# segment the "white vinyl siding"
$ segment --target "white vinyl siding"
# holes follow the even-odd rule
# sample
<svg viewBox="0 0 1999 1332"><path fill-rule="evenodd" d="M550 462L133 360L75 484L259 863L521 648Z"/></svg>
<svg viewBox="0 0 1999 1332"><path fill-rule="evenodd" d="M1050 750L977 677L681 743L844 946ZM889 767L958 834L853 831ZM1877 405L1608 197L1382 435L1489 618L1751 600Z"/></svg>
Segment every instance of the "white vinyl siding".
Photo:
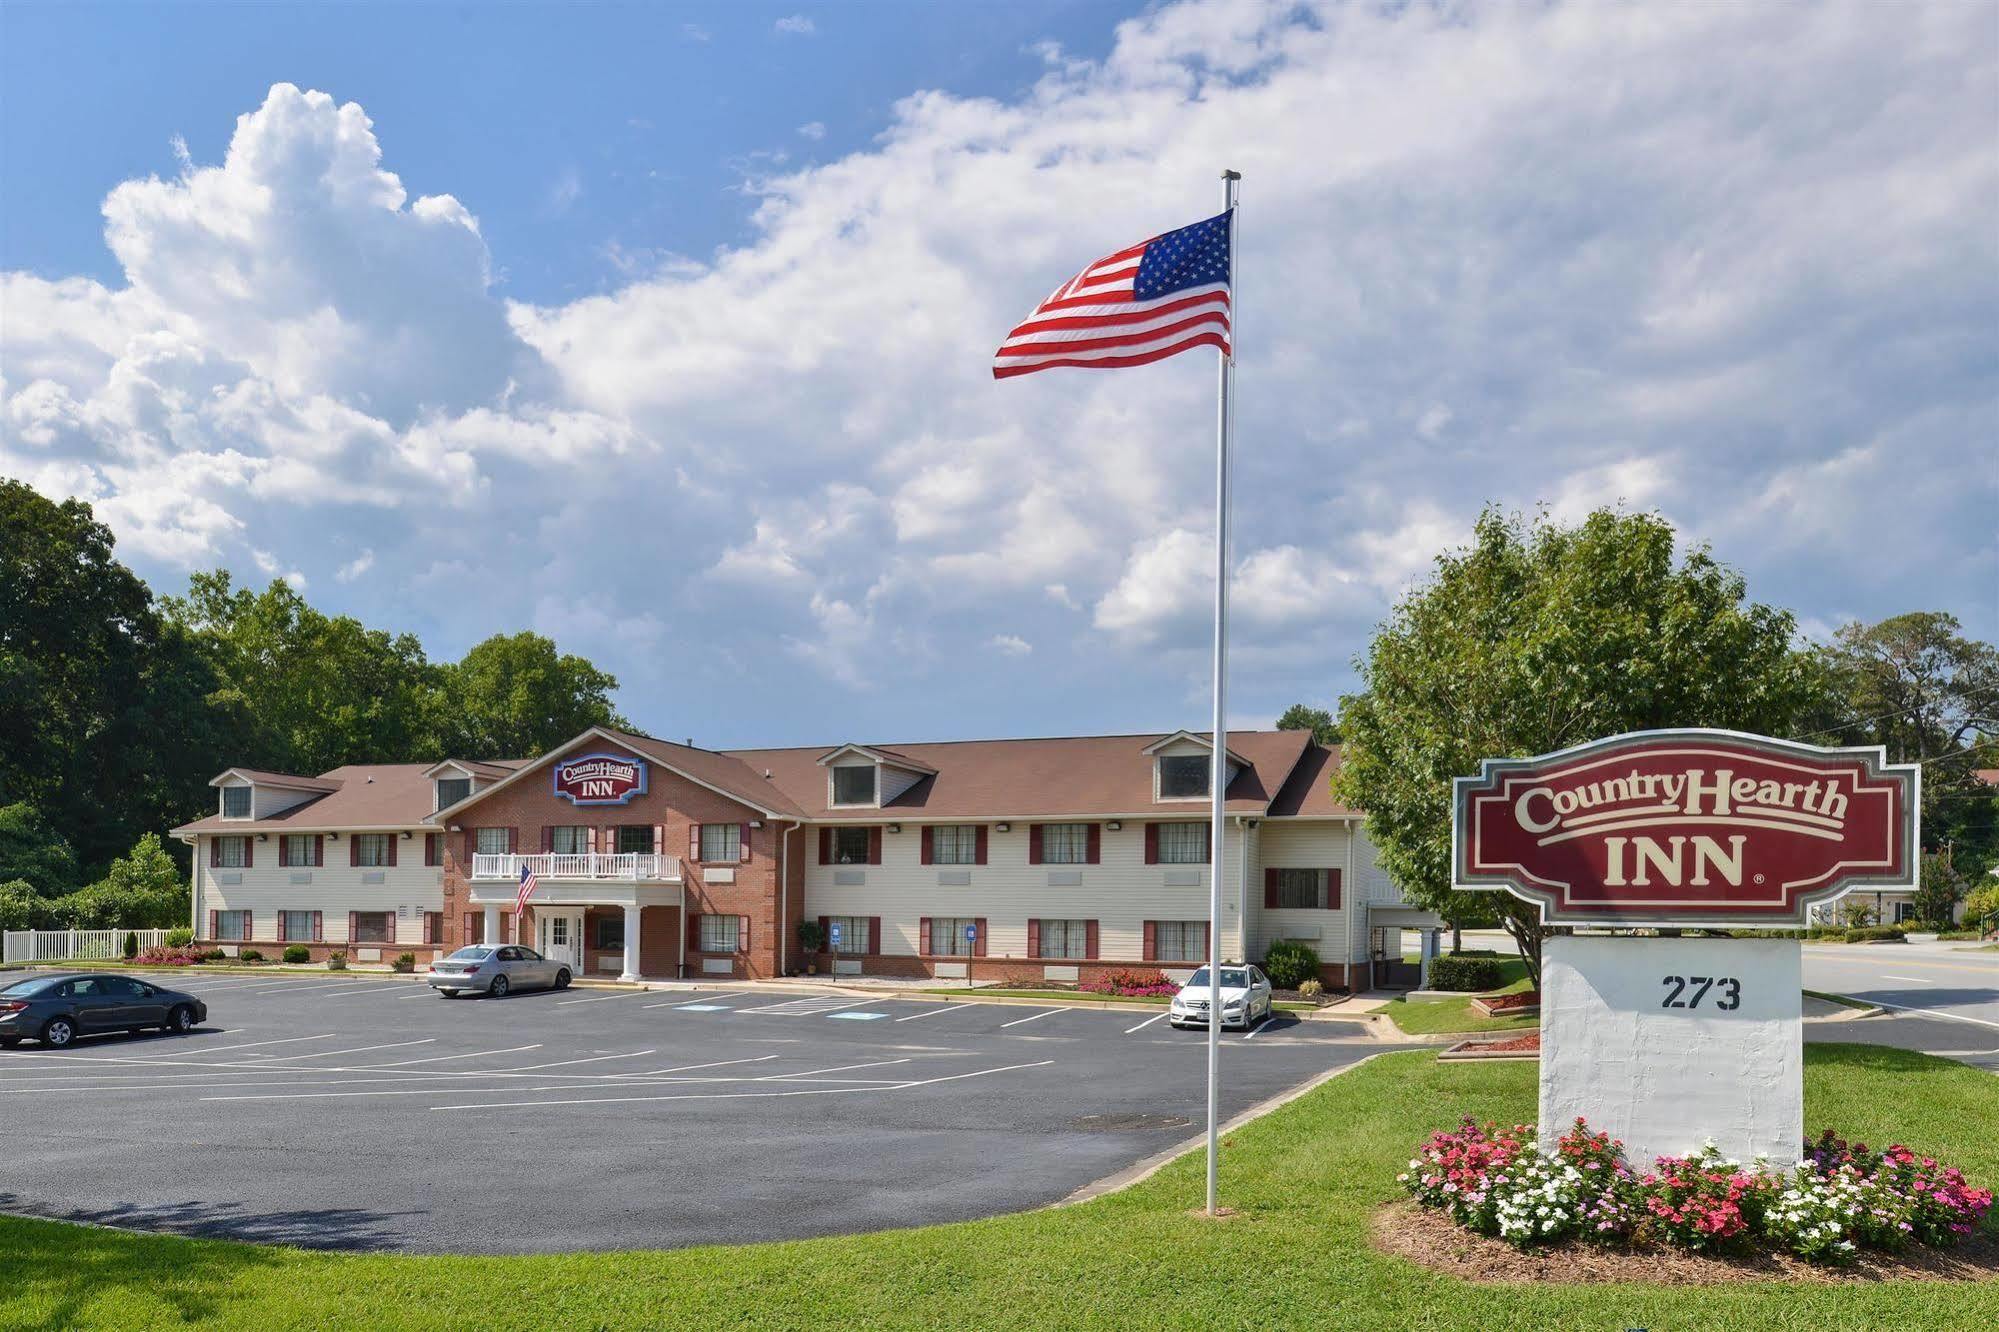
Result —
<svg viewBox="0 0 1999 1332"><path fill-rule="evenodd" d="M328 868L310 870L310 864L280 865L276 838L268 845L258 847L250 865L230 864L226 844L215 849L221 864L211 864L210 839L204 835L195 855L194 878L196 897L191 923L206 937L210 911L254 909L252 940L260 945L278 943L280 910L295 913L286 928L286 942L312 942L310 911L320 911L324 942L337 945L349 944L349 912L376 912L392 918L396 945L422 947L424 912L443 910L443 869L424 865L420 841L398 857L397 866L350 870L346 833L337 841L329 839L324 848Z"/></svg>
<svg viewBox="0 0 1999 1332"><path fill-rule="evenodd" d="M1051 865L1080 864L1088 863L1089 824L1083 823L1044 824L1040 829L1042 863Z"/></svg>
<svg viewBox="0 0 1999 1332"><path fill-rule="evenodd" d="M977 863L978 825L938 825L931 829L933 863L939 865L972 865Z"/></svg>
<svg viewBox="0 0 1999 1332"><path fill-rule="evenodd" d="M699 917L700 952L709 953L732 953L737 951L739 919L734 915L705 914Z"/></svg>
<svg viewBox="0 0 1999 1332"><path fill-rule="evenodd" d="M700 859L705 863L733 863L740 860L741 846L741 826L737 823L710 823L701 825L699 837Z"/></svg>
<svg viewBox="0 0 1999 1332"><path fill-rule="evenodd" d="M1163 864L1205 864L1209 861L1208 846L1209 825L1199 822L1180 822L1158 824L1158 861Z"/></svg>

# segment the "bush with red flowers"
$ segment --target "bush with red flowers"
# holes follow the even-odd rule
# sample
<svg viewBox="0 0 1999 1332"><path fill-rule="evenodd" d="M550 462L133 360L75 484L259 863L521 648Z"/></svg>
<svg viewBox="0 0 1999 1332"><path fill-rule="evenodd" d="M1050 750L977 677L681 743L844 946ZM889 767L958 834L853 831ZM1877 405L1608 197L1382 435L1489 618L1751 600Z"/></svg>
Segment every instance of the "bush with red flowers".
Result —
<svg viewBox="0 0 1999 1332"><path fill-rule="evenodd" d="M170 966L190 966L200 964L206 960L206 952L190 945L177 947L153 946L140 951L133 960L138 964Z"/></svg>
<svg viewBox="0 0 1999 1332"><path fill-rule="evenodd" d="M1172 984L1161 971L1141 969L1118 969L1080 984L1079 989L1086 992L1120 996L1172 996L1178 992L1178 987Z"/></svg>

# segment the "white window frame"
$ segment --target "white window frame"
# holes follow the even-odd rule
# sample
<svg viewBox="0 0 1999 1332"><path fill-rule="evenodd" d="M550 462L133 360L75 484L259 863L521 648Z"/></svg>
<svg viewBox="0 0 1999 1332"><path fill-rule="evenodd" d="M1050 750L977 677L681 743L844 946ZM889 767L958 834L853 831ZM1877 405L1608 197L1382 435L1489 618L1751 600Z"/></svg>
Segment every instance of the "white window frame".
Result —
<svg viewBox="0 0 1999 1332"><path fill-rule="evenodd" d="M871 937L871 918L863 916L829 916L825 944L829 950L842 955L860 955L875 952L874 941ZM837 925L840 929L840 945L834 949L832 942L832 927Z"/></svg>
<svg viewBox="0 0 1999 1332"><path fill-rule="evenodd" d="M250 820L254 818L254 787L247 785L232 785L221 787L221 817L227 819ZM244 806L240 813L230 813L231 799L240 793Z"/></svg>
<svg viewBox="0 0 1999 1332"><path fill-rule="evenodd" d="M1212 756L1208 754L1158 755L1155 764L1155 796L1158 801L1167 802L1186 800L1209 800L1212 781ZM1203 775L1200 790L1193 794L1168 794L1166 790L1165 771L1167 763L1190 761L1201 763Z"/></svg>
<svg viewBox="0 0 1999 1332"><path fill-rule="evenodd" d="M725 864L736 863L741 860L741 823L704 823L699 826L699 850L701 863Z"/></svg>
<svg viewBox="0 0 1999 1332"><path fill-rule="evenodd" d="M1210 862L1208 847L1209 825L1204 822L1187 821L1158 824L1157 855L1159 864L1185 864L1204 865ZM1191 839L1191 849L1186 843Z"/></svg>
<svg viewBox="0 0 1999 1332"><path fill-rule="evenodd" d="M740 922L738 917L732 914L704 913L700 918L699 935L700 951L704 953L734 953L740 950Z"/></svg>
<svg viewBox="0 0 1999 1332"><path fill-rule="evenodd" d="M1205 921L1195 920L1165 921L1154 921L1154 962L1202 962L1206 960ZM1169 930L1175 936L1173 944L1168 946Z"/></svg>
<svg viewBox="0 0 1999 1332"><path fill-rule="evenodd" d="M879 765L871 764L836 764L829 769L829 807L878 807L881 787ZM854 800L839 799L840 773L864 770L869 775L870 785L868 793L864 799Z"/></svg>
<svg viewBox="0 0 1999 1332"><path fill-rule="evenodd" d="M1088 957L1088 934L1090 921L1082 919L1054 920L1043 918L1038 921L1038 957L1046 959L1082 960Z"/></svg>
<svg viewBox="0 0 1999 1332"><path fill-rule="evenodd" d="M1041 841L1041 863L1051 865L1081 865L1089 863L1089 831L1092 825L1088 823L1052 823L1042 825L1039 834ZM1049 835L1059 830L1061 834L1061 854L1056 854Z"/></svg>
<svg viewBox="0 0 1999 1332"><path fill-rule="evenodd" d="M927 953L938 956L972 956L974 944L964 938L965 926L976 926L976 918L956 918L932 917L930 923L930 938L924 941ZM940 938L939 930L947 931L941 936L948 947L940 950L935 947Z"/></svg>
<svg viewBox="0 0 1999 1332"><path fill-rule="evenodd" d="M940 866L968 866L977 864L977 849L979 825L973 824L935 825L931 828L932 862Z"/></svg>
<svg viewBox="0 0 1999 1332"><path fill-rule="evenodd" d="M472 792L473 782L471 776L441 777L435 781L435 791L436 809L441 810L468 798ZM463 784L464 793L447 799L445 789L446 783Z"/></svg>

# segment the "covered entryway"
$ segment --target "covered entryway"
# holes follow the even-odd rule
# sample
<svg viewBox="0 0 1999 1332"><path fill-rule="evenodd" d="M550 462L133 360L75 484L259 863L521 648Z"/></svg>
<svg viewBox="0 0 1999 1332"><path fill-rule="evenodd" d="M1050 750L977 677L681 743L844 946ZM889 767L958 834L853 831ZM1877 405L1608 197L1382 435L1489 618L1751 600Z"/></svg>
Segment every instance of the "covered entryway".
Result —
<svg viewBox="0 0 1999 1332"><path fill-rule="evenodd" d="M1433 912L1400 905L1371 904L1368 912L1370 985L1376 989L1417 989L1424 980L1424 968L1420 956L1426 945L1434 954L1435 932L1444 928L1444 922ZM1419 953L1418 960L1408 960L1410 950ZM1414 950L1405 947L1410 942L1417 944Z"/></svg>
<svg viewBox="0 0 1999 1332"><path fill-rule="evenodd" d="M582 910L567 911L549 907L534 908L538 949L544 956L570 967L573 974L581 974L583 969L583 951L582 946L584 914Z"/></svg>
<svg viewBox="0 0 1999 1332"><path fill-rule="evenodd" d="M666 979L679 974L683 891L678 858L638 854L554 854L529 856L476 855L469 887L469 905L484 912L484 937L490 941L514 938L511 923L503 925L503 914L513 911L523 868L533 869L536 883L526 902L534 925L531 945L544 955L562 961L576 975L602 974L591 963L589 920L609 909L620 911L622 928L617 934L618 980ZM670 941L675 953L666 952L661 941Z"/></svg>

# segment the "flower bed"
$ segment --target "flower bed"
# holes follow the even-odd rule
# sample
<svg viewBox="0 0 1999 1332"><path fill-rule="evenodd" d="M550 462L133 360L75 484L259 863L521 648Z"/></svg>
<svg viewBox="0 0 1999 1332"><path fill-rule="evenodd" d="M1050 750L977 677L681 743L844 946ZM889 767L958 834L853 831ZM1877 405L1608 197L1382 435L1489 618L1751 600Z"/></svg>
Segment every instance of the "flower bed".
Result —
<svg viewBox="0 0 1999 1332"><path fill-rule="evenodd" d="M1525 1016L1540 1011L1541 996L1537 990L1503 994L1475 996L1471 1001L1472 1006L1486 1016Z"/></svg>
<svg viewBox="0 0 1999 1332"><path fill-rule="evenodd" d="M1179 988L1170 982L1161 971L1154 970L1120 969L1082 983L1078 988L1083 992L1118 996L1169 997L1177 993Z"/></svg>
<svg viewBox="0 0 1999 1332"><path fill-rule="evenodd" d="M191 946L176 947L154 946L143 950L132 959L135 963L149 965L178 966L198 965L207 960L207 950Z"/></svg>
<svg viewBox="0 0 1999 1332"><path fill-rule="evenodd" d="M1698 1253L1780 1250L1816 1263L1851 1263L1861 1249L1895 1251L1913 1244L1952 1247L1973 1233L1991 1206L1992 1193L1971 1187L1959 1171L1897 1144L1877 1153L1827 1132L1807 1147L1803 1162L1789 1171L1724 1159L1711 1143L1687 1158L1662 1158L1641 1175L1624 1162L1621 1143L1591 1129L1580 1119L1543 1155L1533 1125L1483 1126L1468 1118L1456 1131L1434 1133L1399 1179L1421 1205L1443 1211L1461 1227L1524 1247L1576 1241L1605 1244L1653 1243Z"/></svg>

